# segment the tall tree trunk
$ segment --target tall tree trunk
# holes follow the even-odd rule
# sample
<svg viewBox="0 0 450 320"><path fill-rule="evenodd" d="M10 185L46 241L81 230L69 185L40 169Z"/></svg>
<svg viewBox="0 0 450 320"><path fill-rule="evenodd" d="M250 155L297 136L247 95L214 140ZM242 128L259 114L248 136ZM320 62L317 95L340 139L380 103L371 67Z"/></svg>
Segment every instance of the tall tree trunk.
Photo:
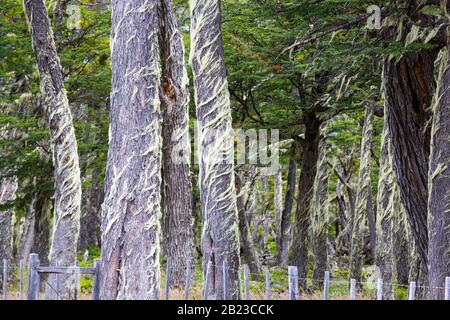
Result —
<svg viewBox="0 0 450 320"><path fill-rule="evenodd" d="M212 269L209 275L208 288L209 296L218 299L228 298L236 300L240 296L239 273L239 235L233 162L234 148L230 100L227 81L222 38L221 33L221 13L219 0L190 0L191 20L191 63L194 75L195 93L195 99L197 110L199 138L199 151L200 187L202 203L203 223L203 233L202 242L204 271L209 262L212 262ZM226 261L228 267L229 291L224 294L223 285L223 261Z"/></svg>
<svg viewBox="0 0 450 320"><path fill-rule="evenodd" d="M170 272L171 283L174 288L185 284L185 276L189 261L193 259L193 249L194 243L193 232L192 199L190 179L190 161L191 157L188 114L189 108L189 96L187 71L185 67L183 39L178 29L176 18L172 5L171 0L161 0L159 23L160 23L160 43L162 71L162 83L160 89L161 108L163 119L162 127L163 145L163 180L164 184L163 197L163 206L165 237L165 252L168 260L172 262Z"/></svg>
<svg viewBox="0 0 450 320"><path fill-rule="evenodd" d="M432 137L428 181L429 190L428 207L428 235L429 239L428 254L428 260L430 295L430 299L440 300L444 299L444 291L442 288L445 283L445 277L450 275L450 68L449 47L442 51L440 56L441 62L440 76L438 82L438 88L433 105L433 121L431 133Z"/></svg>
<svg viewBox="0 0 450 320"><path fill-rule="evenodd" d="M409 278L411 259L411 253L409 237L410 235L406 213L400 199L400 190L395 180L392 191L393 195L393 236L394 234L393 243L393 251L395 270L397 283L403 285L409 285Z"/></svg>
<svg viewBox="0 0 450 320"><path fill-rule="evenodd" d="M298 199L295 217L295 229L293 243L293 263L298 267L299 287L300 290L305 290L307 285L306 281L308 268L308 235L311 219L311 208L314 190L314 182L317 170L317 164L319 156L320 128L321 123L314 113L305 113L305 137L303 141L302 151L301 171L298 188Z"/></svg>
<svg viewBox="0 0 450 320"><path fill-rule="evenodd" d="M312 243L314 255L314 266L313 279L316 286L321 285L324 274L328 267L328 248L327 244L328 232L328 209L329 205L328 200L328 176L329 178L327 159L327 146L325 128L321 131L325 133L320 142L318 167L315 179L314 195L314 199L312 207L312 212L313 216L312 223L312 230L313 239Z"/></svg>
<svg viewBox="0 0 450 320"><path fill-rule="evenodd" d="M287 266L288 262L288 253L290 240L291 226L291 214L294 201L295 188L296 184L296 172L297 166L296 161L293 155L289 162L288 174L287 181L287 190L285 198L284 206L281 217L280 228L280 235L278 243L278 251L277 262L278 266L283 267Z"/></svg>
<svg viewBox="0 0 450 320"><path fill-rule="evenodd" d="M392 301L393 297L392 283L393 275L393 221L392 217L394 213L394 199L393 190L395 182L390 152L390 139L388 123L386 117L385 120L382 136L379 176L377 202L377 254L376 258L380 271L383 282L383 299Z"/></svg>
<svg viewBox="0 0 450 320"><path fill-rule="evenodd" d="M50 253L50 261L51 265L71 266L75 265L77 245L80 225L81 189L80 172L77 145L70 107L64 87L62 69L56 50L48 14L44 4L42 0L24 0L26 14L30 25L33 47L36 55L40 78L40 85L46 109L46 117L50 131L53 156L55 187L54 222L52 242ZM73 284L69 277L61 277L59 286L63 295L69 292ZM49 285L46 291L47 298L56 298L56 292L49 287L56 287L56 276L49 276Z"/></svg>
<svg viewBox="0 0 450 320"><path fill-rule="evenodd" d="M364 121L364 126L362 134L359 176L358 181L358 189L356 197L356 210L355 215L353 218L353 227L351 239L350 268L351 278L355 279L357 283L361 283L362 268L364 263L364 255L363 251L364 243L364 236L367 219L367 212L369 203L368 198L371 191L370 168L371 150L371 146L373 134L373 116L374 114L373 107L369 105L366 110Z"/></svg>
<svg viewBox="0 0 450 320"><path fill-rule="evenodd" d="M255 177L248 176L248 182L244 184L245 179L242 179L238 173L235 177L236 179L237 205L239 220L239 227L241 239L241 247L243 255L245 261L249 266L252 275L256 275L259 274L260 268L259 257L254 244L251 237L250 232L250 228L248 222L246 208L246 199L246 194L248 198L254 187L255 181Z"/></svg>
<svg viewBox="0 0 450 320"><path fill-rule="evenodd" d="M282 197L283 186L282 171L281 166L278 171L274 176L274 198L275 220L275 239L278 246L279 246L281 235L281 226L283 206L283 195Z"/></svg>
<svg viewBox="0 0 450 320"><path fill-rule="evenodd" d="M105 193L102 222L102 254L100 288L100 298L108 300L115 299L160 299L160 230L161 202L160 198L161 184L161 123L159 94L158 13L158 0L138 0L132 1L112 0L112 32L111 36L112 78L110 129L110 140L106 172Z"/></svg>

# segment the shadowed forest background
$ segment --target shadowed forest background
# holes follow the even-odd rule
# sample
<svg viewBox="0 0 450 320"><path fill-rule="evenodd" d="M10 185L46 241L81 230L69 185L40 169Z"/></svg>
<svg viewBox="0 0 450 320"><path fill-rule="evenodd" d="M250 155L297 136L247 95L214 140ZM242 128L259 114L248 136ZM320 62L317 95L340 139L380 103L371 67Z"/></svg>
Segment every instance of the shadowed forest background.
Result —
<svg viewBox="0 0 450 320"><path fill-rule="evenodd" d="M10 262L9 293L17 291L17 268L21 259L26 263L30 253L37 253L43 266L87 266L101 257L101 299L161 299L168 270L173 298L183 298L187 269L193 267L191 299L201 299L206 289L212 299L241 298L242 264L249 266L251 298L263 299L265 270L271 270L273 298L287 299L288 266L297 266L301 299L319 298L325 271L331 271L331 297L347 299L349 278L355 279L360 299L374 299L375 278L383 278L383 299L405 299L410 281L417 282L417 298L444 299L444 279L450 275L450 140L449 1L269 0L153 0L149 8L144 1L79 1L4 0L0 1L0 257ZM226 134L239 130L279 129L280 168L269 176L262 174L263 164L220 165L213 163L219 153L236 154L236 138L223 142L220 137L204 138L212 128ZM381 28L367 28L372 4L381 7ZM47 285L61 282L61 288L69 288L68 279L48 277L41 287L48 299L54 298ZM195 121L199 121L199 151L204 160L194 163ZM81 295L92 292L92 277L81 277ZM228 293L223 291L223 260L230 270ZM175 165L172 158L176 153L192 161Z"/></svg>

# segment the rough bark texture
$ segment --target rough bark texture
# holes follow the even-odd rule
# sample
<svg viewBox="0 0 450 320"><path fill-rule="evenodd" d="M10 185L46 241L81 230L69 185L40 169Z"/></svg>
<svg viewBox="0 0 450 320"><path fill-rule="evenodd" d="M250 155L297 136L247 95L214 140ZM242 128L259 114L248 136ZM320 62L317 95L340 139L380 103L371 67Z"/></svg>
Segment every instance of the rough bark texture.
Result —
<svg viewBox="0 0 450 320"><path fill-rule="evenodd" d="M395 269L396 279L398 284L405 285L409 285L409 278L411 259L411 254L409 237L410 233L406 213L401 202L399 188L396 182L395 182L392 189L393 197L393 236L394 234L393 243L393 252Z"/></svg>
<svg viewBox="0 0 450 320"><path fill-rule="evenodd" d="M322 137L319 150L319 159L317 173L315 179L314 196L314 200L312 208L312 233L313 239L312 244L314 256L314 266L313 279L317 287L323 283L324 272L328 269L328 248L327 244L328 230L328 178L329 176L327 160L327 150L328 146L325 137ZM325 133L325 127L321 131Z"/></svg>
<svg viewBox="0 0 450 320"><path fill-rule="evenodd" d="M282 267L286 267L288 263L288 255L290 239L291 227L291 216L294 200L295 189L296 183L296 175L297 165L296 161L293 156L290 160L289 164L287 182L287 188L284 205L281 217L280 226L280 235L278 243L278 251L277 262L278 266Z"/></svg>
<svg viewBox="0 0 450 320"><path fill-rule="evenodd" d="M189 261L193 259L193 249L194 243L193 232L192 199L190 179L190 158L191 160L188 111L189 107L189 96L187 71L185 67L183 39L178 29L177 23L171 0L161 0L159 16L160 30L160 50L162 69L162 75L160 91L161 107L163 119L162 127L163 145L163 205L165 248L166 258L172 262L170 271L171 285L175 287L184 286L185 276Z"/></svg>
<svg viewBox="0 0 450 320"><path fill-rule="evenodd" d="M24 0L25 9L31 31L33 47L36 55L40 78L40 86L46 110L46 118L50 130L54 169L55 185L54 224L52 242L50 253L50 261L51 265L70 266L75 265L77 246L80 224L81 188L79 163L77 149L77 145L70 107L64 87L62 69L56 50L52 31L47 11L42 0ZM68 277L61 276L59 286L63 295L69 292L73 284ZM46 294L47 298L56 298L55 291L49 287L56 287L56 276L50 276Z"/></svg>
<svg viewBox="0 0 450 320"><path fill-rule="evenodd" d="M441 67L437 90L433 105L433 116L431 149L428 180L429 186L428 211L428 235L429 239L428 254L429 284L430 288L429 294L430 299L444 299L444 294L445 290L442 289L445 283L445 277L450 275L450 64L449 51L448 48L441 52L440 58Z"/></svg>
<svg viewBox="0 0 450 320"><path fill-rule="evenodd" d="M203 262L205 273L208 262L212 261L212 269L209 275L208 286L209 297L217 299L229 298L236 299L240 297L239 274L239 237L233 162L233 135L230 100L226 75L221 28L221 13L219 0L190 0L191 18L191 63L194 75L195 93L195 101L197 109L199 140L199 170L203 220L202 246L203 250ZM228 267L228 292L224 293L222 265L225 259Z"/></svg>
<svg viewBox="0 0 450 320"><path fill-rule="evenodd" d="M384 66L384 87L387 106L387 117L392 140L393 167L400 190L402 201L408 216L408 220L419 254L423 273L427 275L427 260L428 242L427 219L428 179L428 165L430 142L430 132L428 125L430 118L429 110L434 89L433 66L435 55L424 52L407 54L398 59L391 57L385 59Z"/></svg>
<svg viewBox="0 0 450 320"><path fill-rule="evenodd" d="M353 227L351 239L350 269L351 277L359 283L361 282L362 269L364 262L364 255L363 251L364 243L364 235L366 226L369 194L371 191L370 168L371 148L373 133L373 115L374 115L372 106L368 106L365 114L361 145L360 165L358 181L358 188L356 198L356 208L355 215L353 218Z"/></svg>
<svg viewBox="0 0 450 320"><path fill-rule="evenodd" d="M308 235L311 219L311 209L314 191L314 182L317 170L317 164L319 156L320 128L321 123L314 113L305 113L305 137L303 141L302 151L301 172L299 180L298 199L295 217L295 229L293 243L293 262L298 268L299 286L299 290L305 290L307 285L306 281L308 268Z"/></svg>
<svg viewBox="0 0 450 320"><path fill-rule="evenodd" d="M255 187L256 178L254 173L252 178L250 170L249 169L247 179L242 179L239 174L235 175L236 180L237 204L239 220L239 228L241 239L241 248L244 260L249 266L250 272L254 275L259 274L260 268L259 256L250 234L250 228L248 223L246 205L252 192Z"/></svg>
<svg viewBox="0 0 450 320"><path fill-rule="evenodd" d="M393 277L393 221L392 217L394 213L394 202L393 187L395 182L390 153L390 141L389 128L385 117L384 130L383 128L380 162L377 202L377 254L376 258L377 262L383 282L383 300L393 300L393 295L392 283Z"/></svg>
<svg viewBox="0 0 450 320"><path fill-rule="evenodd" d="M110 137L105 186L105 200L103 206L102 229L102 252L100 294L100 299L160 299L160 226L161 206L160 202L161 180L161 124L159 95L158 28L157 0L146 1L142 0L131 1L113 0L112 5L112 32L111 36L112 78L110 129Z"/></svg>

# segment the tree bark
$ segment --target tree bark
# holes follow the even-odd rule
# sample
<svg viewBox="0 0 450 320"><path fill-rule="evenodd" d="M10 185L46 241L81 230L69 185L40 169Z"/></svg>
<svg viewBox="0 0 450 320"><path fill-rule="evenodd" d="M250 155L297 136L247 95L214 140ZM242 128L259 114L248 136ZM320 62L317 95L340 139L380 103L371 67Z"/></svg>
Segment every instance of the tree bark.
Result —
<svg viewBox="0 0 450 320"><path fill-rule="evenodd" d="M160 25L160 50L162 69L162 75L160 91L161 107L163 119L162 127L163 145L163 207L165 235L165 251L167 259L172 261L170 270L171 286L176 287L183 286L185 282L185 276L189 261L193 259L193 250L194 242L193 233L192 198L190 180L190 144L188 112L189 108L189 101L188 78L184 60L184 49L183 40L178 28L175 14L170 0L161 0L159 21Z"/></svg>
<svg viewBox="0 0 450 320"><path fill-rule="evenodd" d="M299 286L299 290L305 290L307 285L306 281L308 268L308 235L311 219L311 207L313 198L314 182L317 170L317 164L319 156L320 128L321 122L314 113L305 113L305 137L303 141L302 152L301 172L299 180L299 186L297 207L295 217L295 229L293 243L293 262L298 268Z"/></svg>
<svg viewBox="0 0 450 320"><path fill-rule="evenodd" d="M442 289L445 283L445 277L450 275L450 67L449 48L445 48L440 55L441 62L440 74L438 82L439 87L436 93L433 105L433 120L431 133L432 137L431 144L431 152L429 165L428 184L429 191L428 204L428 235L429 239L428 252L428 260L430 295L430 299L439 300L444 299L444 294L445 290Z"/></svg>
<svg viewBox="0 0 450 320"><path fill-rule="evenodd" d="M401 202L400 195L400 190L395 180L392 191L393 195L393 251L395 270L397 283L403 285L409 285L409 278L411 259L411 253L409 237L410 233L406 213Z"/></svg>
<svg viewBox="0 0 450 320"><path fill-rule="evenodd" d="M329 178L327 159L327 149L328 147L325 136L322 135L319 150L319 159L317 173L315 178L314 199L312 209L313 218L312 221L312 226L314 261L314 268L313 277L316 287L319 287L323 280L324 274L328 267L328 248L327 244L328 232L328 209L329 205L328 200L328 176ZM322 132L324 132L326 128L322 128Z"/></svg>
<svg viewBox="0 0 450 320"><path fill-rule="evenodd" d="M24 0L25 9L31 31L33 47L36 55L40 78L40 86L44 101L47 121L50 131L53 156L55 187L54 222L52 241L50 252L50 261L51 265L70 266L75 265L77 244L80 226L81 187L79 163L77 149L77 145L70 107L64 87L62 69L56 50L52 31L47 11L42 0ZM73 284L69 277L61 277L59 287L64 295L71 291ZM56 298L56 294L49 286L56 287L56 276L49 276L49 285L46 291L47 298Z"/></svg>
<svg viewBox="0 0 450 320"><path fill-rule="evenodd" d="M357 283L361 283L362 268L364 263L364 255L363 251L364 243L364 235L366 226L369 201L368 201L371 190L370 170L371 148L373 133L373 107L368 105L364 119L364 126L362 136L361 146L360 165L358 183L358 189L356 197L356 208L355 215L353 218L353 227L351 239L350 268L351 278L355 279Z"/></svg>
<svg viewBox="0 0 450 320"><path fill-rule="evenodd" d="M278 266L282 267L286 267L288 263L288 255L290 239L291 227L291 216L294 199L295 190L296 182L295 184L296 176L297 164L295 159L296 158L292 157L289 162L288 174L287 181L287 190L285 198L284 206L281 217L280 228L280 235L278 243L278 251L277 262Z"/></svg>
<svg viewBox="0 0 450 320"><path fill-rule="evenodd" d="M204 269L206 273L208 262L212 262L212 270L209 274L208 286L209 297L219 299L227 298L238 299L240 295L239 274L239 235L233 162L234 148L230 100L227 82L221 28L221 13L219 0L192 0L190 4L191 18L191 63L194 75L195 93L195 100L197 109L199 140L199 165L203 220L203 234L202 241ZM228 292L224 292L222 267L224 259L228 267Z"/></svg>
<svg viewBox="0 0 450 320"><path fill-rule="evenodd" d="M395 182L390 152L390 139L388 123L385 117L382 139L378 187L377 204L377 254L376 258L380 271L381 277L383 281L383 300L393 300L393 295L392 283L393 277L393 222L392 217L394 213L394 202L393 187Z"/></svg>
<svg viewBox="0 0 450 320"><path fill-rule="evenodd" d="M111 45L112 67L112 83L110 121L110 140L106 172L105 191L102 222L102 254L100 288L100 298L105 300L120 299L160 299L160 230L161 202L160 198L161 184L161 124L159 90L160 81L158 45L158 0L147 1L143 0L130 1L112 0L112 24Z"/></svg>

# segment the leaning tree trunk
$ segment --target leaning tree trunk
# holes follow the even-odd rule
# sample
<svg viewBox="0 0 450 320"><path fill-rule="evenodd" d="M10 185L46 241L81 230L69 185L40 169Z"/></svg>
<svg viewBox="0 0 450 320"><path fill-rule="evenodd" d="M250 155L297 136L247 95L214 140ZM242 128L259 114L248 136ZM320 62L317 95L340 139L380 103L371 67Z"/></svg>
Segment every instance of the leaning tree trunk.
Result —
<svg viewBox="0 0 450 320"><path fill-rule="evenodd" d="M371 148L373 133L373 118L374 112L373 107L369 105L366 110L363 129L361 145L360 165L358 183L358 189L356 197L356 210L353 219L353 228L351 238L350 267L351 278L355 279L359 285L362 279L362 269L364 262L364 255L363 251L364 243L364 236L367 219L367 212L369 203L368 199L371 188L370 170Z"/></svg>
<svg viewBox="0 0 450 320"><path fill-rule="evenodd" d="M194 242L193 233L192 198L190 180L190 145L188 112L189 104L188 76L184 61L184 49L183 40L178 28L176 19L171 0L161 0L159 16L160 30L160 43L162 71L162 75L160 91L161 107L163 119L162 127L163 147L163 169L162 167L164 185L163 194L164 236L164 243L167 260L171 262L170 274L171 284L174 288L185 284L185 276L189 261L191 262L190 267L193 267L193 252Z"/></svg>
<svg viewBox="0 0 450 320"><path fill-rule="evenodd" d="M428 234L429 238L428 255L429 283L430 288L429 295L430 299L440 300L444 299L444 290L441 290L445 283L445 277L450 275L450 66L449 49L447 48L440 53L441 69L438 83L439 87L437 91L433 105L433 121L431 135L432 135L428 182L429 189L428 208Z"/></svg>
<svg viewBox="0 0 450 320"><path fill-rule="evenodd" d="M160 299L160 226L161 206L160 202L161 178L161 129L159 91L158 16L157 12L158 0L138 0L132 1L112 0L112 30L111 39L112 71L112 83L110 121L110 139L106 175L102 223L102 254L100 288L100 299Z"/></svg>
<svg viewBox="0 0 450 320"><path fill-rule="evenodd" d="M294 157L292 157L289 162L288 174L287 181L287 190L285 199L284 206L281 217L280 226L280 235L278 241L278 246L277 265L281 267L287 266L288 262L288 253L290 240L291 226L291 214L294 200L296 176L296 172L297 166L296 161Z"/></svg>
<svg viewBox="0 0 450 320"><path fill-rule="evenodd" d="M255 177L250 176L251 173L249 173L248 182L244 183L245 179L242 179L237 172L235 177L236 181L237 203L239 222L239 229L241 238L241 247L243 255L245 261L249 266L250 271L253 275L251 276L259 274L260 266L259 257L252 239L250 232L250 228L248 223L246 207L246 201L253 191L251 189L255 188Z"/></svg>
<svg viewBox="0 0 450 320"><path fill-rule="evenodd" d="M393 197L393 251L395 271L397 283L401 285L409 285L409 279L411 260L411 253L409 237L410 235L406 213L401 202L399 188L395 180L395 182L392 189Z"/></svg>
<svg viewBox="0 0 450 320"><path fill-rule="evenodd" d="M293 243L293 263L298 267L299 287L300 290L305 290L307 285L306 281L308 268L308 235L311 218L311 208L314 192L314 182L317 170L317 164L319 157L320 127L321 123L314 113L305 113L305 137L303 141L302 152L301 172L299 180L298 199L295 217L295 229Z"/></svg>
<svg viewBox="0 0 450 320"><path fill-rule="evenodd" d="M377 248L376 261L380 269L381 277L383 281L383 300L393 300L393 295L392 285L393 265L393 221L392 217L394 213L394 199L393 190L395 181L390 153L390 141L389 128L385 117L382 140L377 199Z"/></svg>
<svg viewBox="0 0 450 320"><path fill-rule="evenodd" d="M50 129L53 157L55 184L54 224L52 242L50 253L50 261L51 265L72 266L76 264L76 252L80 226L81 187L79 163L77 149L77 144L70 107L64 87L62 68L56 50L48 14L44 4L42 0L24 0L25 9L31 31L33 47L36 55L38 68L40 76L40 85L46 109L46 118ZM73 284L69 277L60 276L58 285L63 296L69 293ZM46 297L52 299L56 298L56 292L50 288L56 288L56 279L54 275L49 277L49 285L46 291Z"/></svg>
<svg viewBox="0 0 450 320"><path fill-rule="evenodd" d="M409 223L419 255L421 268L420 272L427 276L427 263L428 241L427 221L428 177L428 167L430 143L430 132L428 125L430 118L429 110L435 87L433 64L435 59L435 54L424 51L417 53L409 53L399 58L391 57L386 58L384 62L384 87L387 106L387 119L392 141L392 149L393 165L403 204L407 213ZM427 284L421 283L421 287Z"/></svg>
<svg viewBox="0 0 450 320"><path fill-rule="evenodd" d="M240 297L239 272L239 237L233 162L234 149L230 99L228 89L221 31L221 13L219 0L190 0L191 20L191 63L193 71L195 88L195 101L197 109L199 138L199 174L203 219L203 235L202 240L204 269L206 273L208 263L212 262L212 269L208 276L208 287L209 297L219 299L227 298L236 299ZM224 292L224 288L222 267L225 260L228 268L228 292Z"/></svg>
<svg viewBox="0 0 450 320"><path fill-rule="evenodd" d="M328 267L327 241L328 231L328 209L329 205L328 200L328 176L329 178L327 159L327 150L328 146L326 141L326 137L322 137L319 150L319 159L317 173L315 179L314 196L314 200L312 208L312 212L313 216L312 221L312 233L313 239L312 244L314 256L314 266L313 279L317 288L323 279L324 273ZM323 133L326 130L322 129Z"/></svg>

